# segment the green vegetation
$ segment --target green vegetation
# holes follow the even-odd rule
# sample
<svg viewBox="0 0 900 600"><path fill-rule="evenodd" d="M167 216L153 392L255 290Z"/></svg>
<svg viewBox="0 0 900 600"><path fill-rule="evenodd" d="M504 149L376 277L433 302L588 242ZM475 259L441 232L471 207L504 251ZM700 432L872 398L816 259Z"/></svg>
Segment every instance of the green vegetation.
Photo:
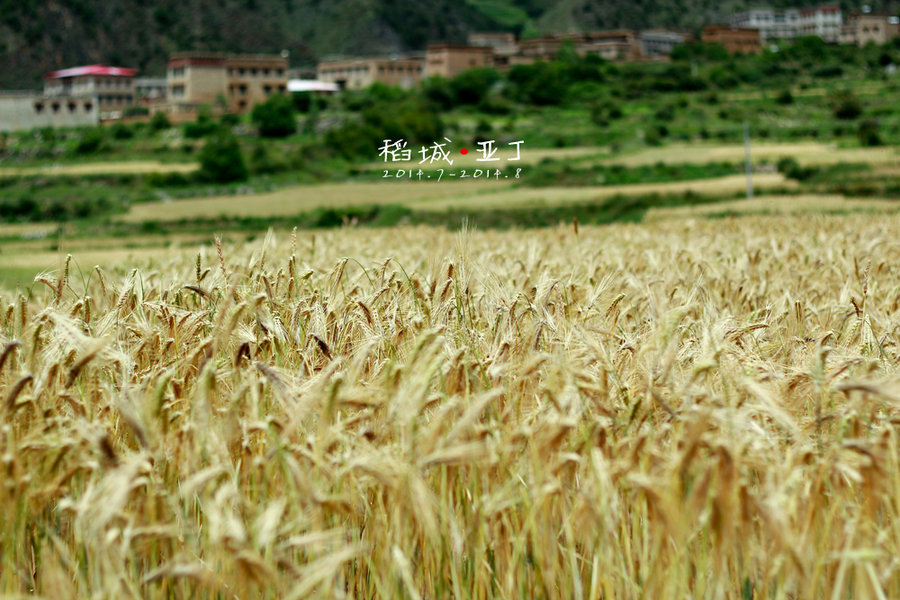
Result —
<svg viewBox="0 0 900 600"><path fill-rule="evenodd" d="M201 151L200 156L201 167L200 172L202 177L212 182L222 182L241 181L247 179L248 171L244 157L237 139L232 135L225 133L219 133L218 135L208 140Z"/></svg>
<svg viewBox="0 0 900 600"><path fill-rule="evenodd" d="M900 111L892 100L900 85L885 74L884 64L900 45L863 49L829 46L804 38L789 46L757 56L729 56L715 45L697 44L679 47L672 63L614 64L595 57L580 58L565 48L556 62L520 65L503 74L487 68L472 69L452 79L430 78L419 89L407 90L380 85L327 98L307 95L275 96L248 115L221 114L208 107L195 120L174 128L163 113L154 114L147 122L65 130L44 130L8 135L0 149L0 167L27 167L19 177L8 175L0 221L16 222L107 218L141 203L234 193L244 186L259 192L307 182L379 180L382 174L379 150L386 140L404 140L413 164L420 160L419 148L447 140L447 150L454 155L463 147L494 139L501 148L514 139L524 140L524 157L544 149L597 148L596 153L531 161L519 189L556 189L677 183L725 178L728 184L718 200L728 199L742 170L741 152L723 159L712 153L702 160L705 145L741 144L743 123L748 121L755 148L762 144L823 142L848 150L900 144ZM810 162L798 156L778 167L796 188L773 182L756 193L825 194L894 198L900 189L900 169L829 168L815 163L837 154L830 152ZM124 159L172 163L174 172L114 177L59 178L42 167ZM657 158L636 164L631 157L658 147ZM757 169L768 170L767 157L753 154ZM638 187L621 194L642 197L648 190ZM543 222L512 212L522 223ZM201 164L197 171L181 168L186 163ZM485 222L508 222L506 217L489 217ZM424 166L426 174L437 175L432 166ZM374 197L371 204L392 203ZM471 209L467 217L481 223ZM682 156L666 151L677 146Z"/></svg>
<svg viewBox="0 0 900 600"><path fill-rule="evenodd" d="M294 103L292 99L284 95L274 94L266 102L256 105L252 111L252 119L257 128L261 137L270 138L282 138L296 133L297 125L294 112Z"/></svg>
<svg viewBox="0 0 900 600"><path fill-rule="evenodd" d="M523 181L523 185L538 187L563 186L625 185L630 184L681 181L720 177L742 172L743 166L722 162L708 163L700 165L692 164L668 164L658 163L654 165L631 167L620 165L594 164L583 167L575 165L568 161L546 160L530 169L527 176Z"/></svg>

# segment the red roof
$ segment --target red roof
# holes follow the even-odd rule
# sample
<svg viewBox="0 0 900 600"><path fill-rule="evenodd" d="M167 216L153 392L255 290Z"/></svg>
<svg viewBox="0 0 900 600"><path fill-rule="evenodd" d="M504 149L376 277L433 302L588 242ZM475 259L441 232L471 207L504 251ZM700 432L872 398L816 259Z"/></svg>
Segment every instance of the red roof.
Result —
<svg viewBox="0 0 900 600"><path fill-rule="evenodd" d="M52 72L45 75L46 79L55 79L73 77L88 75L116 76L134 77L138 71L132 69L117 67L111 67L97 64L99 65L94 65L75 67Z"/></svg>

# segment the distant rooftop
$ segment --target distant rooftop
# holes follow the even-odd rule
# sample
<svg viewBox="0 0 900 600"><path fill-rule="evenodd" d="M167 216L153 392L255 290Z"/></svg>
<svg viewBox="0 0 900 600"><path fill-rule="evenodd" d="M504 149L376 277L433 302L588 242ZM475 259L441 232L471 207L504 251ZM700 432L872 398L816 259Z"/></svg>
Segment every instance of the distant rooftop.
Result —
<svg viewBox="0 0 900 600"><path fill-rule="evenodd" d="M57 79L90 75L115 76L134 77L138 71L132 69L96 64L92 65L75 67L47 73L44 78L51 79Z"/></svg>

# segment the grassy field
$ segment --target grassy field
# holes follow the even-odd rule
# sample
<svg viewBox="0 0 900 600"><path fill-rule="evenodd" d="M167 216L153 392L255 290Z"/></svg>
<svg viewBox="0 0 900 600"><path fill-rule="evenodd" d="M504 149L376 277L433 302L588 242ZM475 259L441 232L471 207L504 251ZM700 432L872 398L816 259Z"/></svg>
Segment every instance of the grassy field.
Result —
<svg viewBox="0 0 900 600"><path fill-rule="evenodd" d="M900 163L900 155L894 147L886 146L868 148L854 147L840 147L835 144L812 142L788 143L772 143L754 142L751 146L751 157L754 162L761 161L777 162L781 158L793 158L801 164L832 164L846 162L866 163L876 165ZM606 162L631 166L653 164L658 162L669 163L693 163L700 164L717 161L739 162L744 160L745 152L743 145L735 144L678 144L657 148L649 148L625 155L606 159Z"/></svg>
<svg viewBox="0 0 900 600"><path fill-rule="evenodd" d="M530 189L514 188L506 181L432 183L411 181L313 185L288 188L270 193L191 199L165 203L150 203L134 205L128 212L117 219L129 222L156 220L161 222L201 217L234 216L269 216L290 215L317 207L365 206L375 204L388 203L426 209L519 207L574 202L586 202L619 194L680 193L692 191L701 194L729 196L746 188L745 175L682 182L586 187L565 187ZM758 188L789 187L795 185L779 174L758 174L753 180Z"/></svg>
<svg viewBox="0 0 900 600"><path fill-rule="evenodd" d="M63 163L37 167L0 167L0 177L7 177L40 175L44 176L63 175L69 176L88 175L124 174L173 173L188 173L198 169L198 163L168 163L156 161L125 161L117 162L111 161L105 162L95 161L91 162L69 164Z"/></svg>
<svg viewBox="0 0 900 600"><path fill-rule="evenodd" d="M814 215L835 212L845 213L854 212L866 212L880 214L888 214L900 211L900 204L895 200L873 199L849 199L843 196L818 194L816 195L766 196L691 206L651 208L644 218L648 221L666 220L675 218L706 217L722 215L745 215L762 214L783 215L800 213Z"/></svg>
<svg viewBox="0 0 900 600"><path fill-rule="evenodd" d="M181 200L162 203L150 203L134 205L127 213L117 218L129 222L139 222L149 220L169 221L195 217L238 216L265 216L292 215L302 211L320 207L342 207L392 203L402 205L423 202L428 203L465 196L472 193L484 193L494 190L508 188L510 183L502 181L477 181L457 182L401 181L386 180L368 183L344 183L298 186L261 194L234 195Z"/></svg>
<svg viewBox="0 0 900 600"><path fill-rule="evenodd" d="M79 255L36 283L29 296L0 291L0 450L3 466L0 593L49 597L266 597L875 598L900 596L900 464L898 446L900 339L896 331L900 217L790 215L503 232L454 232L440 228L342 229L174 250L166 256L118 256L115 268L83 270L97 258Z"/></svg>

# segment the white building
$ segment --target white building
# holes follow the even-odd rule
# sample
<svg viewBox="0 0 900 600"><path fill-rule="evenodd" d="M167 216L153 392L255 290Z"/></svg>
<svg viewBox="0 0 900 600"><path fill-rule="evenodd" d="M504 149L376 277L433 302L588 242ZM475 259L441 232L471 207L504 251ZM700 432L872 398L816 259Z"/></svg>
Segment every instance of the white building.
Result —
<svg viewBox="0 0 900 600"><path fill-rule="evenodd" d="M645 30L640 33L640 37L641 51L645 57L651 58L670 55L673 50L677 45L685 43L687 39L686 35L679 32L663 30Z"/></svg>
<svg viewBox="0 0 900 600"><path fill-rule="evenodd" d="M836 5L824 5L815 7L800 9L800 36L817 36L828 42L839 42L842 24L842 13L840 7Z"/></svg>
<svg viewBox="0 0 900 600"><path fill-rule="evenodd" d="M101 119L109 111L120 111L135 104L134 79L137 71L131 69L101 65L88 65L56 71L45 75L44 95L48 97L57 97L92 98L101 113Z"/></svg>
<svg viewBox="0 0 900 600"><path fill-rule="evenodd" d="M776 39L793 39L798 36L800 24L800 11L796 9L755 9L737 13L732 16L730 23L733 27L759 29L761 41L766 42Z"/></svg>
<svg viewBox="0 0 900 600"><path fill-rule="evenodd" d="M66 127L96 125L99 121L98 103L90 97L80 98L60 96L47 97L36 91L1 91L0 96L0 132L25 130L48 127Z"/></svg>
<svg viewBox="0 0 900 600"><path fill-rule="evenodd" d="M734 27L759 29L762 41L767 42L782 39L790 40L803 36L818 36L829 42L837 42L841 31L842 19L841 8L836 5L823 5L815 7L800 9L793 8L779 9L756 9L735 13L729 22Z"/></svg>

